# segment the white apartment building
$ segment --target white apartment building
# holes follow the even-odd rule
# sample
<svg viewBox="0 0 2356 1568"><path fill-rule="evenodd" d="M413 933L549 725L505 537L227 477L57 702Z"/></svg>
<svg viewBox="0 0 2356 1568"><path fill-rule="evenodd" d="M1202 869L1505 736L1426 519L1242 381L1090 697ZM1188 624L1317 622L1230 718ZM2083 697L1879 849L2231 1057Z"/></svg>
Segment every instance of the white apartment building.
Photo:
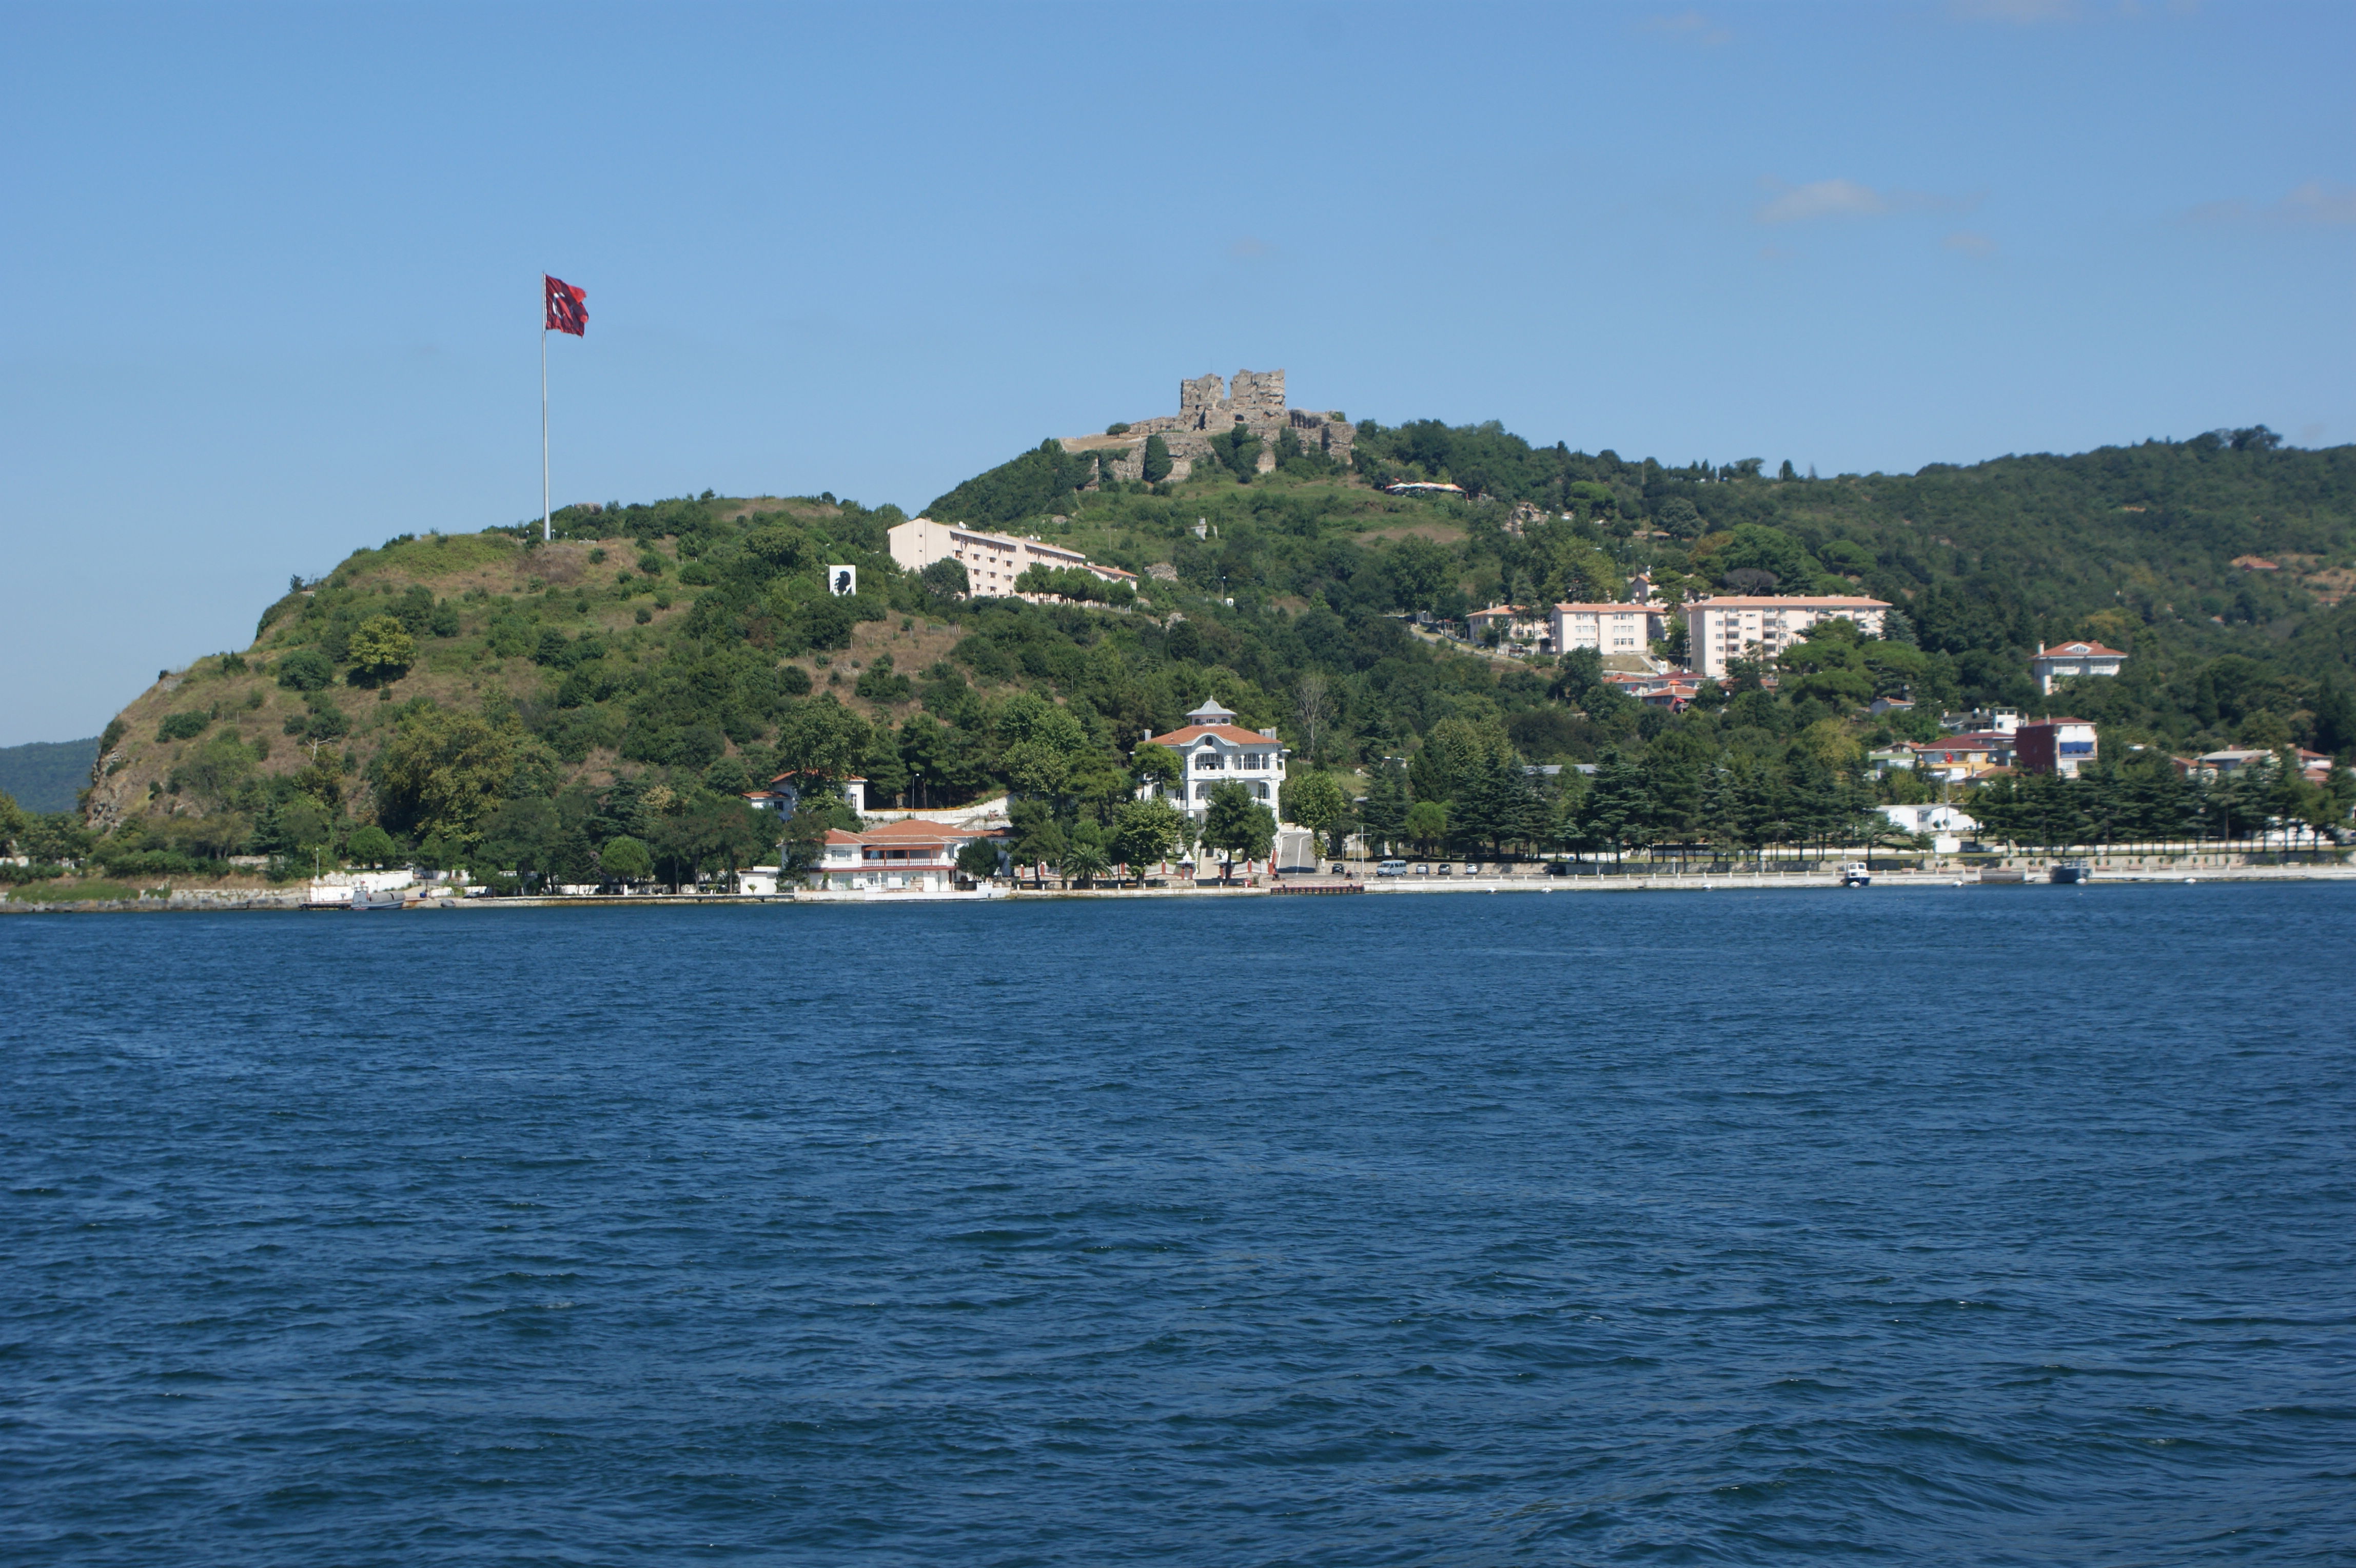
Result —
<svg viewBox="0 0 2356 1568"><path fill-rule="evenodd" d="M1548 618L1551 650L1558 655L1577 648L1593 648L1602 654L1645 654L1652 641L1665 635L1666 618L1662 609L1641 603L1564 603L1554 606Z"/></svg>
<svg viewBox="0 0 2356 1568"><path fill-rule="evenodd" d="M1284 749L1274 730L1251 731L1234 725L1235 714L1219 706L1214 698L1185 715L1189 723L1178 730L1148 737L1150 743L1167 747L1179 755L1183 770L1177 784L1166 793L1174 805L1199 819L1207 812L1210 796L1216 784L1232 779L1243 782L1255 799L1275 813L1279 811L1280 789L1285 778ZM1164 792L1151 782L1140 788L1140 799Z"/></svg>
<svg viewBox="0 0 2356 1568"><path fill-rule="evenodd" d="M1108 583L1125 582L1134 587L1137 576L1121 569L1089 562L1082 553L1033 538L1000 535L920 517L888 530L891 557L905 571L915 573L942 559L955 559L966 567L971 597L1019 597L1038 601L1053 596L1017 595L1014 585L1023 573L1033 565L1083 570Z"/></svg>
<svg viewBox="0 0 2356 1568"><path fill-rule="evenodd" d="M1840 596L1722 596L1697 601L1683 607L1688 635L1690 668L1706 678L1723 680L1732 659L1772 660L1787 650L1806 629L1828 618L1848 618L1869 635L1880 636L1889 604L1869 598Z"/></svg>

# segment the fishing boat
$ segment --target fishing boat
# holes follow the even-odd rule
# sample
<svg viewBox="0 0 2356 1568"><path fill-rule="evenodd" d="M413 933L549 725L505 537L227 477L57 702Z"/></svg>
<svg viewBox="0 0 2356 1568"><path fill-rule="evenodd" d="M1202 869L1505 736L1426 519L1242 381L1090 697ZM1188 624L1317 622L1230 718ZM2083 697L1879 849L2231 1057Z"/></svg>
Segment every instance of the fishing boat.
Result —
<svg viewBox="0 0 2356 1568"><path fill-rule="evenodd" d="M1843 864L1839 884L1842 887L1866 887L1870 886L1871 876L1869 865L1863 862Z"/></svg>
<svg viewBox="0 0 2356 1568"><path fill-rule="evenodd" d="M2058 863L2049 866L2049 883L2069 885L2091 882L2093 875L2092 868L2083 863Z"/></svg>

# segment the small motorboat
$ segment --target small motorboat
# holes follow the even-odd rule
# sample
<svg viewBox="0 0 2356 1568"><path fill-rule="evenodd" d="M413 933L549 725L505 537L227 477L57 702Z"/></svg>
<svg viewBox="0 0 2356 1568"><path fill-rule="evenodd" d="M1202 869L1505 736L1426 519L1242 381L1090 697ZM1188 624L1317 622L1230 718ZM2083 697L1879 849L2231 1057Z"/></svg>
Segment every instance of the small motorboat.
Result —
<svg viewBox="0 0 2356 1568"><path fill-rule="evenodd" d="M2092 868L2083 863L2059 863L2049 867L2049 882L2052 884L2071 885L2091 882L2093 875Z"/></svg>
<svg viewBox="0 0 2356 1568"><path fill-rule="evenodd" d="M1871 876L1869 866L1866 862L1846 863L1842 868L1839 885L1844 887L1866 887L1870 886Z"/></svg>

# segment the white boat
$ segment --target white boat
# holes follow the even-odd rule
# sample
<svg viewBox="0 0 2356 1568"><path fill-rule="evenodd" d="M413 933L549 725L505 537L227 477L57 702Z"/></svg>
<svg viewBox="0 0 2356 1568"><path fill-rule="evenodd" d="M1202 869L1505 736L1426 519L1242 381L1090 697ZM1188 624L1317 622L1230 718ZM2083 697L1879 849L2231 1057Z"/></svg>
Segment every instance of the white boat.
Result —
<svg viewBox="0 0 2356 1568"><path fill-rule="evenodd" d="M1859 862L1843 864L1839 886L1846 887L1865 887L1870 886L1871 875L1868 863Z"/></svg>

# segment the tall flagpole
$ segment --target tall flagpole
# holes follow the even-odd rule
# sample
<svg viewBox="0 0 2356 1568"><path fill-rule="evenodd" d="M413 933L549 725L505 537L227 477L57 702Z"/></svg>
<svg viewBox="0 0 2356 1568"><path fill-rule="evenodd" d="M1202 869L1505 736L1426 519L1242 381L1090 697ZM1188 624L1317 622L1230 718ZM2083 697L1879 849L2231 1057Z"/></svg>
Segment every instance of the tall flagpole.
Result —
<svg viewBox="0 0 2356 1568"><path fill-rule="evenodd" d="M552 539L550 517L549 432L546 325L546 304L544 299L541 339L543 424L543 543Z"/></svg>

